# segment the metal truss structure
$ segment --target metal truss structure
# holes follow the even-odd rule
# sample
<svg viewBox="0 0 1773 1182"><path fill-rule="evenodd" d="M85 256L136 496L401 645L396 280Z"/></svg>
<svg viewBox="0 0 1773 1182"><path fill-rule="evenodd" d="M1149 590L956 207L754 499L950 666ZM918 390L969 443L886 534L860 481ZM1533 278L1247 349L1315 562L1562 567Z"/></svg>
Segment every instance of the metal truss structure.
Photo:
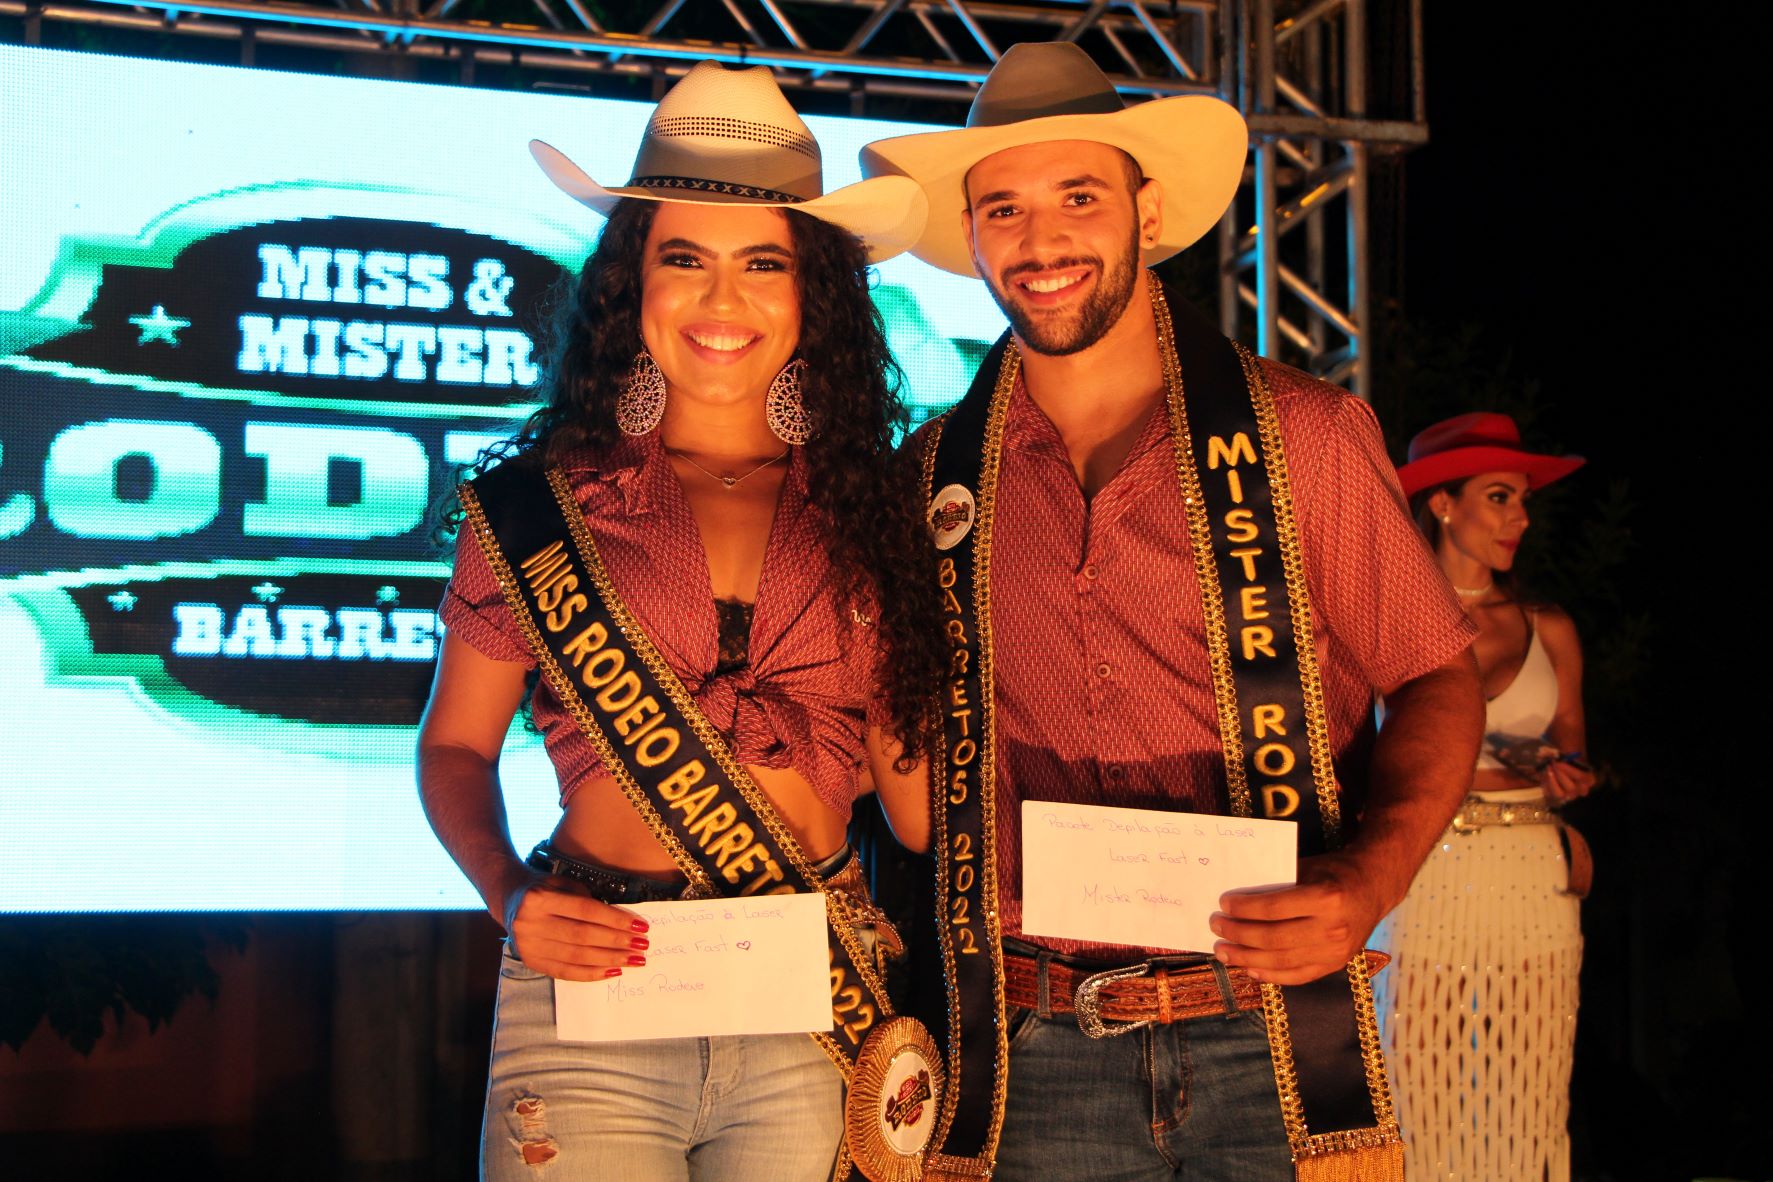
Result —
<svg viewBox="0 0 1773 1182"><path fill-rule="evenodd" d="M1088 50L1130 102L1182 94L1214 94L1236 105L1251 125L1253 162L1240 195L1218 229L1220 315L1228 333L1252 323L1259 350L1364 393L1371 380L1368 206L1374 155L1426 143L1419 0L642 0L0 0L0 16L18 19L26 43L39 42L46 21L238 41L242 63L253 65L256 47L274 45L455 63L462 81L471 83L477 66L517 67L544 76L650 77L655 96L699 59L768 65L784 87L845 96L854 115L885 95L933 120L955 121L1004 47L1025 40L1071 40Z"/></svg>

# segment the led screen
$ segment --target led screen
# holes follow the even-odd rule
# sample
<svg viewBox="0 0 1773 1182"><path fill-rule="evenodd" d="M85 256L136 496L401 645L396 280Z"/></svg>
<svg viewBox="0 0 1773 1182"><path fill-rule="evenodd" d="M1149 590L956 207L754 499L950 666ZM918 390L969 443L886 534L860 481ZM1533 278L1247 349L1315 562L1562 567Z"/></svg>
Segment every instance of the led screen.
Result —
<svg viewBox="0 0 1773 1182"><path fill-rule="evenodd" d="M555 143L599 179L624 181L650 107L644 104L239 70L0 46L0 769L0 910L478 908L479 902L428 831L410 772L414 732L440 636L434 611L448 566L431 528L436 500L484 445L512 431L537 372L538 312L545 289L586 257L601 223L548 184L525 150L531 136ZM923 414L952 402L1002 321L979 287L902 257L879 268L877 298ZM557 818L553 775L538 740L514 728L501 764L514 840L525 849ZM827 187L854 181L861 144L915 128L865 120L808 118L824 149Z"/></svg>

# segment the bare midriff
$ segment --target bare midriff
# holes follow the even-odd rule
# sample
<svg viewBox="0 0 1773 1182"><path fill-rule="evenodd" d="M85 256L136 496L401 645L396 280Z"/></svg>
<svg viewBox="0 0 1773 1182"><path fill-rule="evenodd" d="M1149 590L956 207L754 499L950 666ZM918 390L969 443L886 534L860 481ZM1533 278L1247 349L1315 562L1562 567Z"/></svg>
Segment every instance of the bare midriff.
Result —
<svg viewBox="0 0 1773 1182"><path fill-rule="evenodd" d="M1541 787L1539 780L1526 777L1505 769L1488 768L1476 770L1471 791L1479 793L1488 792L1511 791Z"/></svg>
<svg viewBox="0 0 1773 1182"><path fill-rule="evenodd" d="M662 880L673 880L683 876L612 777L605 775L581 783L572 793L550 841L561 854L589 859L607 867ZM745 765L748 772L769 799L810 861L817 863L835 854L847 839L847 820L820 800L804 777L792 769Z"/></svg>

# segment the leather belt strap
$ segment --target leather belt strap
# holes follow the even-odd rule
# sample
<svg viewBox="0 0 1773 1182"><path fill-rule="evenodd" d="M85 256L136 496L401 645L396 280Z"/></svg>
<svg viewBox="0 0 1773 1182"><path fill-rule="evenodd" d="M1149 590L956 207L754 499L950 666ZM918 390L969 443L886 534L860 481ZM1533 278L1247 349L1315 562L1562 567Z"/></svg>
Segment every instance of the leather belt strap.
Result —
<svg viewBox="0 0 1773 1182"><path fill-rule="evenodd" d="M1137 1025L1162 1024L1263 1008L1262 986L1237 967L1225 971L1230 991L1228 1000L1212 961L1189 963L1150 961L1122 967L1072 965L1050 957L1028 956L1006 949L1004 956L1005 1000L1011 1006L1041 1011L1044 997L1052 1014L1080 1013L1111 1022ZM1368 978L1377 974L1390 960L1385 953L1368 949L1366 956ZM1142 975L1122 975L1096 983L1100 977L1132 970ZM1111 1027L1109 1033L1122 1032Z"/></svg>

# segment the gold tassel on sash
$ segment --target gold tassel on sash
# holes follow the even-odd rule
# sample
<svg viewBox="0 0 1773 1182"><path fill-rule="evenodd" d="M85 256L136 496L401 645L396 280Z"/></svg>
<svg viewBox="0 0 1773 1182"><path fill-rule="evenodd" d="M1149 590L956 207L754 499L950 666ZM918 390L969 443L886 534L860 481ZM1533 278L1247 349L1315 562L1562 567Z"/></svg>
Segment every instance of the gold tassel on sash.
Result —
<svg viewBox="0 0 1773 1182"><path fill-rule="evenodd" d="M1400 1141L1387 1144L1333 1152L1298 1160L1295 1164L1295 1182L1403 1182L1405 1177L1404 1146Z"/></svg>

